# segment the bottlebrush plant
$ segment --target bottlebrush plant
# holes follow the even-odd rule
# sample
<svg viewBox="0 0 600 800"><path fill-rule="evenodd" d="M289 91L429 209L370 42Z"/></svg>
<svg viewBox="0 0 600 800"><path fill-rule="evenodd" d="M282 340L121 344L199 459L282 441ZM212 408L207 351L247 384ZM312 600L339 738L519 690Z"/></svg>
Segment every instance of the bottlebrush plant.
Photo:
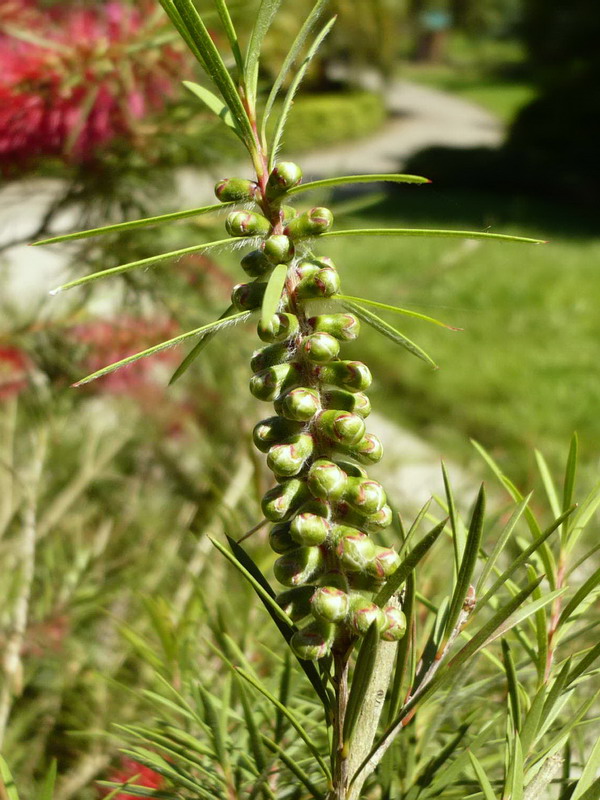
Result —
<svg viewBox="0 0 600 800"><path fill-rule="evenodd" d="M485 457L516 502L493 541L484 542L485 494L482 486L468 521L463 521L446 475L441 520L426 506L407 532L395 517L382 485L368 476L367 468L382 458L382 443L367 430L369 366L346 357L347 344L357 338L362 322L427 363L431 358L372 309L436 320L377 301L342 294L338 269L325 250L329 237L374 236L461 237L534 244L539 240L493 233L395 228L336 230L328 207L298 208L294 203L313 190L373 180L421 184L427 179L410 175L351 175L304 182L300 165L278 158L292 101L314 54L335 22L330 19L306 45L327 3L319 0L302 26L264 103L258 92L261 44L281 0L262 0L244 53L225 0L213 4L230 46L233 67L228 67L191 0L160 0L167 15L212 82L212 89L187 81L186 87L233 131L249 154L252 176L224 178L215 185L217 204L46 239L41 244L124 231L228 209L226 237L124 264L72 280L54 291L63 291L216 247L247 247L240 264L249 279L233 288L231 304L220 319L111 364L79 381L79 386L188 339L198 340L173 377L180 378L216 333L254 318L261 343L251 362L250 392L258 399L273 403L274 413L255 426L254 442L274 476L274 485L263 497L261 526L270 522L269 545L277 555L273 575L284 588L276 594L269 579L237 541L214 545L254 588L315 693L294 705L290 692L291 660L285 656L276 693L225 637L219 653L236 678L223 695L197 683L168 695L192 726L184 731L164 722L127 729L142 744L127 753L166 778L160 797L249 798L394 798L457 797L523 799L543 796L562 768L558 797L592 800L600 784L588 766L579 775L564 752L574 727L583 725L594 699L569 712L600 653L598 645L584 646L576 661L556 648L576 636L573 627L598 590L600 571L593 572L574 593L568 586L569 556L600 501L595 491L576 513L573 499L577 440L572 443L561 500L543 460L539 462L553 517L546 525L485 453ZM417 569L437 540L451 540L451 558L437 574L450 591L419 584ZM267 123L295 65L272 136L267 136ZM478 705L487 694L498 709L478 725ZM487 659L486 669L469 684L469 670L479 652ZM426 519L434 522L432 529L414 544L415 533ZM148 789L127 784L127 794L148 796ZM528 580L522 589L515 580L522 567ZM489 645L502 637L502 658ZM595 745L589 763L598 764L600 745Z"/></svg>

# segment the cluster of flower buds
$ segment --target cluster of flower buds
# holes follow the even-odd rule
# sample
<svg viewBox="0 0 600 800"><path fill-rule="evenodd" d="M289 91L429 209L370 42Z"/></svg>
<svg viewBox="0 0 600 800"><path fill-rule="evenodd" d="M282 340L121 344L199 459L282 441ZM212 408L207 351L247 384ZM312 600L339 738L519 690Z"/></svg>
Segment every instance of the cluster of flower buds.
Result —
<svg viewBox="0 0 600 800"><path fill-rule="evenodd" d="M274 566L276 579L287 588L277 599L291 618L302 625L291 641L299 657L314 660L327 656L333 647L345 648L355 637L364 635L374 622L382 640L395 641L404 635L406 625L403 613L394 606L381 608L372 601L373 595L398 566L399 556L393 549L376 545L370 535L389 526L392 514L382 485L368 477L364 466L381 460L382 446L378 438L366 431L365 420L372 408L365 392L371 384L371 373L364 363L340 358L340 345L358 338L360 323L351 313L329 313L323 301L339 293L340 279L332 259L313 256L309 242L332 227L333 216L329 208L317 207L300 214L285 202L288 191L300 183L302 175L298 165L283 161L274 168L262 189L255 182L234 178L218 182L215 192L220 201L254 202L260 211L234 211L227 217L226 228L233 237L260 237L260 246L243 257L240 265L253 280L233 287L232 302L239 311L260 309L270 273L279 263L287 266L286 280L277 312L266 324L258 324L258 335L265 345L252 357L250 391L256 398L274 403L275 415L257 423L253 439L279 483L263 496L262 512L273 524L269 538L271 547L279 556Z"/></svg>

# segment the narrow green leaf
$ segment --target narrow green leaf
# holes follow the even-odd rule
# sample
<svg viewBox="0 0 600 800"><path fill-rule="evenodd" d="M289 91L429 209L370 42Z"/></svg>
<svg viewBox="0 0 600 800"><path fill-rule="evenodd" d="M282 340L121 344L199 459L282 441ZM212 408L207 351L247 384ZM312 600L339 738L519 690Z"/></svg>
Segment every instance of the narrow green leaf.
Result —
<svg viewBox="0 0 600 800"><path fill-rule="evenodd" d="M251 675L240 668L236 668L236 672L240 675L267 699L274 707L279 709L289 721L314 756L326 778L331 780L331 774L327 766L309 734L299 721L294 713L287 707L282 705L277 698L273 695L257 680Z"/></svg>
<svg viewBox="0 0 600 800"><path fill-rule="evenodd" d="M600 800L600 777L597 777L589 787L577 800Z"/></svg>
<svg viewBox="0 0 600 800"><path fill-rule="evenodd" d="M517 523L520 519L531 498L532 492L527 497L522 500L515 508L509 520L498 537L491 553L488 557L477 584L476 589L476 595L479 596L481 591L493 569L498 559L510 537Z"/></svg>
<svg viewBox="0 0 600 800"><path fill-rule="evenodd" d="M87 238L105 234L121 232L166 222L170 222L182 219L214 212L231 206L236 203L233 201L211 205L135 220L128 221L86 230L67 234L60 235L30 243L33 247Z"/></svg>
<svg viewBox="0 0 600 800"><path fill-rule="evenodd" d="M576 610L600 585L600 566L580 587L575 594L567 604L560 615L557 625L557 629L561 628L569 619Z"/></svg>
<svg viewBox="0 0 600 800"><path fill-rule="evenodd" d="M308 36L316 24L320 16L327 4L328 0L317 0L311 11L305 20L295 39L287 53L279 72L273 84L267 100L263 114L261 128L261 138L264 146L266 147L266 128L274 103L281 88L290 70L300 53ZM290 190L287 195L291 194Z"/></svg>
<svg viewBox="0 0 600 800"><path fill-rule="evenodd" d="M169 380L169 386L175 383L189 368L218 332L219 329L201 335L198 341L181 362ZM218 320L224 320L231 316L235 307L231 304L220 316Z"/></svg>
<svg viewBox="0 0 600 800"><path fill-rule="evenodd" d="M283 264L279 264L274 269L269 277L263 298L261 313L261 325L266 326L276 312L280 302L287 275L287 265Z"/></svg>
<svg viewBox="0 0 600 800"><path fill-rule="evenodd" d="M236 32L225 0L214 0L220 18L224 29L230 44L231 49L238 68L239 78L241 81L244 69L244 64Z"/></svg>
<svg viewBox="0 0 600 800"><path fill-rule="evenodd" d="M45 776L41 790L36 800L52 800L56 783L57 771L57 760L53 758L51 764Z"/></svg>
<svg viewBox="0 0 600 800"><path fill-rule="evenodd" d="M570 531L568 539L565 546L565 551L570 552L577 542L581 534L588 524L600 506L600 484L597 484L589 493L581 505L570 526Z"/></svg>
<svg viewBox="0 0 600 800"><path fill-rule="evenodd" d="M560 513L561 509L555 485L549 468L545 458L537 448L534 452L538 468L547 497L553 514L557 517Z"/></svg>
<svg viewBox="0 0 600 800"><path fill-rule="evenodd" d="M567 685L570 685L585 673L588 669L600 656L600 641L595 646L591 647L576 665L572 669L567 680Z"/></svg>
<svg viewBox="0 0 600 800"><path fill-rule="evenodd" d="M460 522L457 512L454 497L445 465L442 460L441 465L443 480L452 535L452 540L456 571L458 572L466 541L466 534L463 526Z"/></svg>
<svg viewBox="0 0 600 800"><path fill-rule="evenodd" d="M426 321L451 330L458 331L463 329L454 327L436 319L420 313L410 310L383 303L362 297L355 297L340 294L334 296L334 299L356 303L360 305L368 305L421 320Z"/></svg>
<svg viewBox="0 0 600 800"><path fill-rule="evenodd" d="M12 775L7 763L4 758L0 754L0 780L5 791L7 800L19 800L19 795Z"/></svg>
<svg viewBox="0 0 600 800"><path fill-rule="evenodd" d="M183 85L193 94L217 116L243 140L243 136L238 124L227 105L212 92L199 84L189 81L182 81Z"/></svg>
<svg viewBox="0 0 600 800"><path fill-rule="evenodd" d="M464 550L451 602L445 629L445 636L449 637L459 620L472 582L474 572L477 562L482 536L486 502L485 489L482 483L472 513Z"/></svg>
<svg viewBox="0 0 600 800"><path fill-rule="evenodd" d="M418 795L419 797L425 793L426 788L430 786L438 775L444 764L449 760L463 740L469 728L469 724L463 724L458 731L440 751L426 763L414 783L415 787L418 787Z"/></svg>
<svg viewBox="0 0 600 800"><path fill-rule="evenodd" d="M366 229L334 230L321 234L321 237L340 236L361 236L365 235L386 236L407 236L445 238L462 238L492 240L538 244L544 244L546 241L525 237L474 231L463 231L432 229L416 229L382 228L380 229Z"/></svg>
<svg viewBox="0 0 600 800"><path fill-rule="evenodd" d="M289 698L291 679L291 668L292 664L291 657L291 652L288 648L285 653L284 658L284 664L281 673L278 694L279 701L283 706L287 705ZM285 732L284 725L284 717L278 708L276 714L274 728L274 736L275 742L280 742Z"/></svg>
<svg viewBox="0 0 600 800"><path fill-rule="evenodd" d="M506 640L502 640L501 644L502 646L503 659L508 689L508 694L510 702L510 712L513 724L515 730L520 730L521 724L521 712L519 696L519 684L516 670L510 647Z"/></svg>
<svg viewBox="0 0 600 800"><path fill-rule="evenodd" d="M476 777L483 792L484 800L497 800L495 793L486 773L481 764L474 754L469 750L468 752Z"/></svg>
<svg viewBox="0 0 600 800"><path fill-rule="evenodd" d="M435 613L435 618L431 630L424 647L420 659L420 668L411 689L411 695L414 695L427 676L432 665L438 661L439 655L443 650L442 644L448 615L449 605L449 597L444 597L440 602L439 607Z"/></svg>
<svg viewBox="0 0 600 800"><path fill-rule="evenodd" d="M427 554L442 532L448 520L443 520L421 539L418 543L403 560L374 598L374 602L381 607L385 605L394 594L398 591L421 560Z"/></svg>
<svg viewBox="0 0 600 800"><path fill-rule="evenodd" d="M398 713L403 700L405 684L412 686L416 667L415 656L416 623L415 618L415 577L414 572L410 572L406 579L406 586L402 610L406 619L406 634L398 644L389 700L387 719L388 723L396 717ZM409 670L409 660L412 656L412 668Z"/></svg>
<svg viewBox="0 0 600 800"><path fill-rule="evenodd" d="M509 796L510 800L523 800L524 786L524 768L523 757L519 734L515 731L510 772L509 771L510 781L508 782Z"/></svg>
<svg viewBox="0 0 600 800"><path fill-rule="evenodd" d="M243 711L249 741L255 764L261 773L266 767L267 762L259 729L244 686L238 676L236 675Z"/></svg>
<svg viewBox="0 0 600 800"><path fill-rule="evenodd" d="M307 191L333 187L341 185L361 183L382 182L417 184L428 184L432 182L425 177L407 174L385 173L378 173L376 174L362 174L343 176L339 176L302 183L289 190L288 195L293 195Z"/></svg>
<svg viewBox="0 0 600 800"><path fill-rule="evenodd" d="M472 439L471 442L491 469L499 481L506 489L515 502L520 502L524 499L522 493L518 490L514 484L502 471L488 452L479 443ZM538 551L546 572L546 577L552 589L556 589L556 564L553 555L546 542L542 542L542 545ZM534 540L542 535L542 530L538 522L530 508L526 508L525 513L526 519Z"/></svg>
<svg viewBox="0 0 600 800"><path fill-rule="evenodd" d="M123 748L121 752L125 755L130 757L144 766L148 767L177 785L184 787L194 792L198 799L209 800L215 796L204 789L203 785L198 780L191 777L179 764L177 768L172 767L162 758L155 753L143 748L136 747L134 748ZM129 794L130 792L130 787L126 787Z"/></svg>
<svg viewBox="0 0 600 800"><path fill-rule="evenodd" d="M235 557L240 565L251 576L258 587L262 587L262 592L256 589L258 595L288 645L297 628L288 618L276 603L275 594L258 568L243 548L231 537L227 536L228 543ZM325 710L329 711L331 704L330 698L320 675L312 661L304 660L296 657L297 660L321 701ZM273 602L277 605L277 609L273 607Z"/></svg>
<svg viewBox="0 0 600 800"><path fill-rule="evenodd" d="M483 607L487 602L518 568L527 562L528 558L539 549L543 547L547 539L553 534L575 509L574 506L562 514L525 549L521 553L517 558L513 560L508 568L501 574L479 602L476 611Z"/></svg>
<svg viewBox="0 0 600 800"><path fill-rule="evenodd" d="M136 797L154 798L157 800L179 800L178 796L173 794L164 792L146 787L128 783L119 783L111 781L96 781L97 785L111 789L117 789L117 794L112 797L116 797L126 788L127 794Z"/></svg>
<svg viewBox="0 0 600 800"><path fill-rule="evenodd" d="M359 718L363 703L376 663L380 639L376 624L374 621L362 641L357 657L344 720L343 741L344 748L350 746L355 728Z"/></svg>
<svg viewBox="0 0 600 800"><path fill-rule="evenodd" d="M237 122L246 140L248 148L252 148L253 136L250 122L234 83L205 25L191 0L172 0L172 3L178 11L182 21L190 36L196 43L200 51L206 71L217 87Z"/></svg>
<svg viewBox="0 0 600 800"><path fill-rule="evenodd" d="M150 266L171 259L178 258L185 255L198 252L218 246L233 244L239 241L228 237L227 239L219 240L189 247L141 259L84 276L75 280L66 283L52 290L49 294L54 295L72 288L88 284L104 278L124 273L136 268Z"/></svg>
<svg viewBox="0 0 600 800"><path fill-rule="evenodd" d="M431 498L425 502L414 519L408 531L404 537L402 537L402 545L400 549L400 553L401 555L407 550L412 538L418 530L422 522L426 517L429 511L433 498Z"/></svg>
<svg viewBox="0 0 600 800"><path fill-rule="evenodd" d="M143 358L151 356L163 350L177 345L190 338L206 332L216 332L220 329L228 326L234 321L243 321L250 318L253 312L239 312L221 320L217 320L201 327L177 336L171 339L127 357L104 367L73 384L74 387L79 387L95 380L116 370L133 363Z"/></svg>
<svg viewBox="0 0 600 800"><path fill-rule="evenodd" d="M523 721L520 731L523 753L526 758L539 734L539 729L547 694L547 687L544 683L538 690L532 701Z"/></svg>
<svg viewBox="0 0 600 800"><path fill-rule="evenodd" d="M325 800L325 796L315 785L310 779L306 772L302 768L298 762L294 760L275 742L263 735L263 740L266 746L274 753L276 753L279 758L285 765L298 779L307 789L310 793L311 798L315 800Z"/></svg>
<svg viewBox="0 0 600 800"><path fill-rule="evenodd" d="M259 59L263 41L275 14L281 3L281 0L261 0L248 45L243 73L249 104L253 107L256 103L259 66Z"/></svg>
<svg viewBox="0 0 600 800"><path fill-rule="evenodd" d="M370 311L359 306L352 302L343 302L342 305L379 332L414 355L433 366L434 368L438 366L425 351L388 323Z"/></svg>
<svg viewBox="0 0 600 800"><path fill-rule="evenodd" d="M572 504L573 495L576 478L578 455L578 437L575 432L571 439L570 446L565 473L563 485L563 492L562 505L563 511ZM565 533L568 533L569 524L565 525Z"/></svg>
<svg viewBox="0 0 600 800"><path fill-rule="evenodd" d="M313 57L326 37L337 18L333 17L323 28L317 36L313 44L308 51L294 78L291 83L282 106L270 147L270 158L269 167L272 169L276 155L280 147L284 130L293 102L294 97Z"/></svg>
<svg viewBox="0 0 600 800"><path fill-rule="evenodd" d="M535 613L535 626L537 650L534 654L533 662L535 664L538 676L538 687L545 683L549 643L549 635L545 609L542 608ZM527 572L529 580L535 579L536 574L535 567L530 563L527 567ZM533 599L540 599L543 595L541 588L538 586L533 594ZM524 752L528 752L525 748L523 741Z"/></svg>

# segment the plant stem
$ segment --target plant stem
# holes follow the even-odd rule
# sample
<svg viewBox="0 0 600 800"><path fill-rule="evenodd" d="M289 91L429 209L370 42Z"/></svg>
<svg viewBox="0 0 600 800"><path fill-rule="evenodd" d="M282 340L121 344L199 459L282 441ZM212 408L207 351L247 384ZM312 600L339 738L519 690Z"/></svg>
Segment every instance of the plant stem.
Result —
<svg viewBox="0 0 600 800"><path fill-rule="evenodd" d="M348 765L348 755L346 751L343 732L349 692L349 685L348 678L350 658L352 648L348 648L344 653L334 652L334 682L336 701L334 709L334 719L333 723L334 733L333 753L334 757L333 774L333 786L327 800L346 800L346 794L349 777Z"/></svg>

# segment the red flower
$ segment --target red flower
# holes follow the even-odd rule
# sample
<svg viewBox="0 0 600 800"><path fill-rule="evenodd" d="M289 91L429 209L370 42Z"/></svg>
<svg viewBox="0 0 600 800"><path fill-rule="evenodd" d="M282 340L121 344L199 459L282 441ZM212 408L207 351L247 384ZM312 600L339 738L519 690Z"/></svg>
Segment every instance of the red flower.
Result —
<svg viewBox="0 0 600 800"><path fill-rule="evenodd" d="M0 346L0 401L12 396L17 395L27 386L28 381L29 361L24 352L17 348L12 346Z"/></svg>
<svg viewBox="0 0 600 800"><path fill-rule="evenodd" d="M112 772L108 775L108 780L115 784L130 782L136 785L154 789L160 789L164 784L164 779L160 775L150 768L140 764L132 759L128 758L122 757L119 766ZM116 795L115 800L138 800L135 796L127 793L125 790ZM102 788L100 797L104 797L114 790Z"/></svg>
<svg viewBox="0 0 600 800"><path fill-rule="evenodd" d="M161 109L181 76L183 65L181 52L173 46L149 44L164 24L163 17L157 17L155 6L144 0L135 7L114 0L92 8L58 7L44 12L25 0L7 0L0 9L0 170L42 155L58 155L80 163L94 158L98 148L116 137L136 138L140 130L139 121L151 111Z"/></svg>

